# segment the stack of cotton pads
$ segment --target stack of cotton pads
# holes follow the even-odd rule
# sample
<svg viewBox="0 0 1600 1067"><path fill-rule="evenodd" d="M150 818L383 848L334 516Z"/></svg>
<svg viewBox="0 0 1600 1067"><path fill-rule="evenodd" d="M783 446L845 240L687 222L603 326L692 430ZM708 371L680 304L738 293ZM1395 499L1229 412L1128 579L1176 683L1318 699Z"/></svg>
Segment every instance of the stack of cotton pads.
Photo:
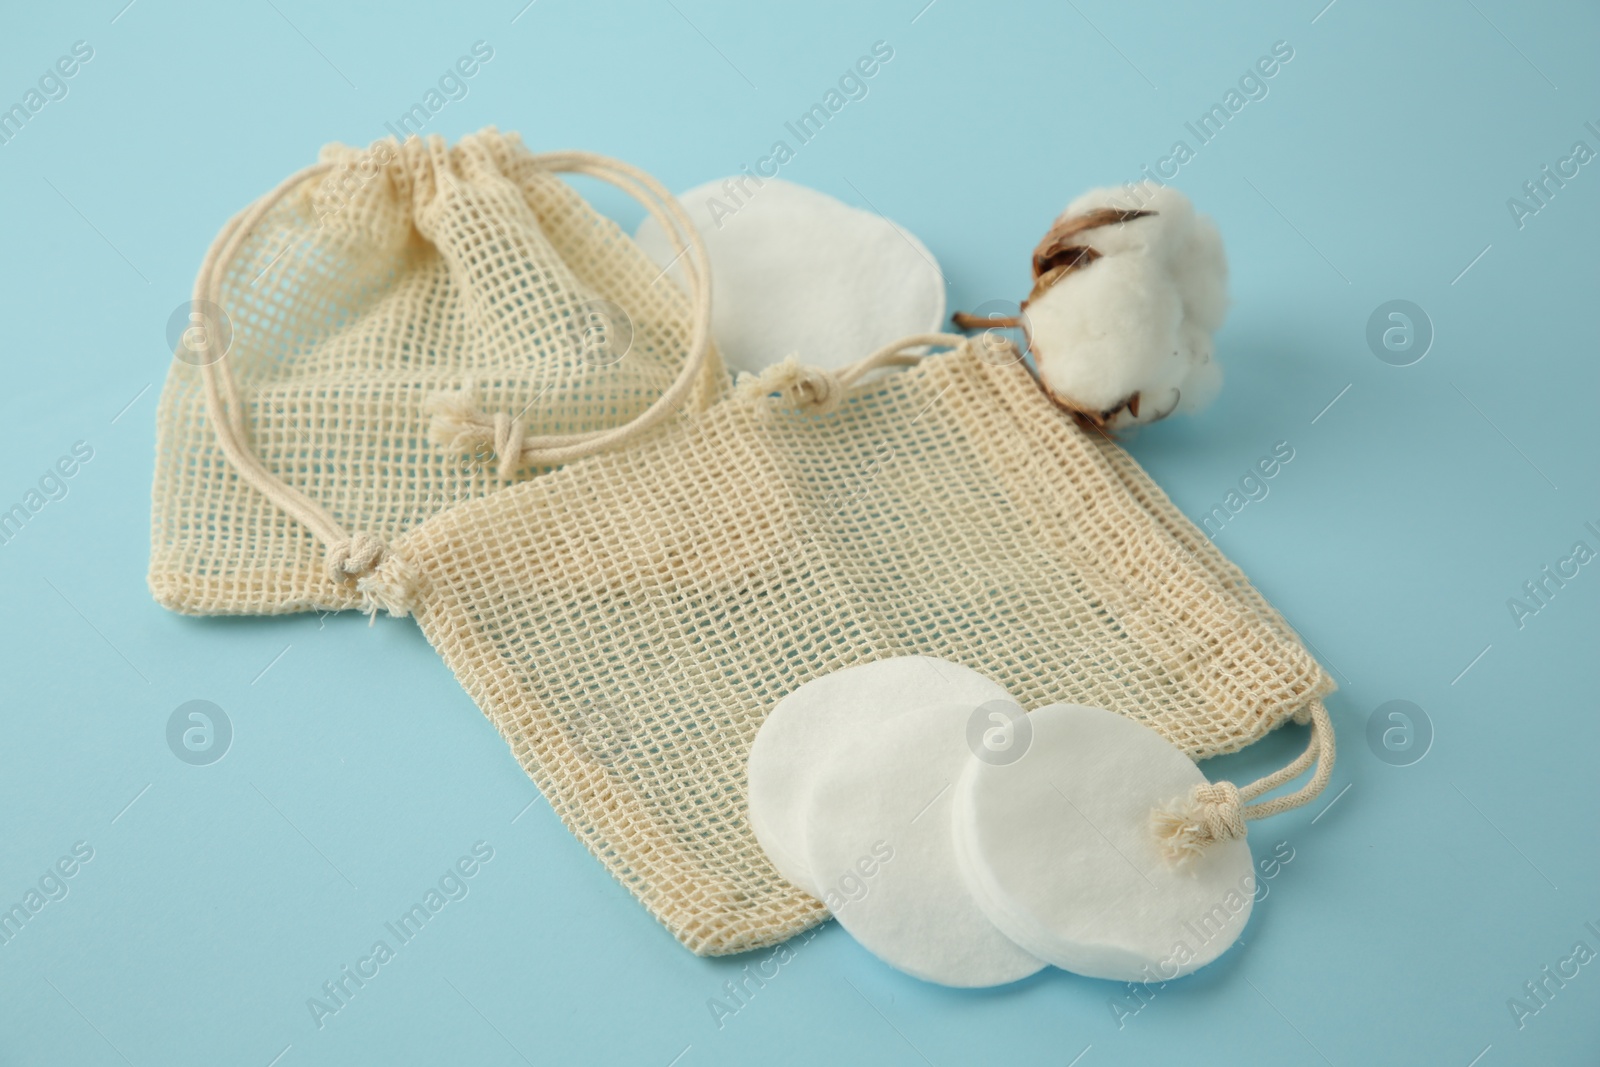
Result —
<svg viewBox="0 0 1600 1067"><path fill-rule="evenodd" d="M1052 964L1090 977L1144 981L1173 979L1211 962L1238 938L1255 899L1252 858L1244 840L1218 842L1189 864L1176 868L1164 858L1150 829L1150 812L1206 781L1192 761L1152 729L1103 709L1057 703L1026 714L1001 686L958 664L927 657L902 657L839 670L802 686L774 707L752 745L749 762L749 814L755 834L782 875L826 903L842 926L880 959L916 977L948 986L981 987L1016 981Z"/></svg>

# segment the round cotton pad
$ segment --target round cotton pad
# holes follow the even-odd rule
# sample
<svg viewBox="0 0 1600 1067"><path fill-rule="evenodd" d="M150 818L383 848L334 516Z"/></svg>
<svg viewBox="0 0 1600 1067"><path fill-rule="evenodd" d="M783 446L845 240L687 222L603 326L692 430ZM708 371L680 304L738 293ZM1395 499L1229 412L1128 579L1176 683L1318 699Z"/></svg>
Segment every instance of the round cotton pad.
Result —
<svg viewBox="0 0 1600 1067"><path fill-rule="evenodd" d="M912 234L882 217L845 204L821 192L780 180L739 175L701 185L678 196L705 241L711 263L713 334L725 362L734 369L757 372L793 353L805 364L834 368L859 359L899 337L942 329L945 309L945 282L933 256ZM641 248L665 269L676 255L658 223L648 216L634 237Z"/></svg>
<svg viewBox="0 0 1600 1067"><path fill-rule="evenodd" d="M1031 712L1031 744L1023 757L1009 765L970 760L955 791L953 824L959 862L970 890L994 924L1032 955L1088 977L1133 981L1165 980L1187 974L1219 957L1238 937L1249 917L1255 891L1252 858L1245 840L1216 842L1189 865L1176 869L1162 857L1150 825L1152 810L1186 794L1207 780L1188 757L1153 730L1108 710L1074 705L1052 705Z"/></svg>
<svg viewBox="0 0 1600 1067"><path fill-rule="evenodd" d="M990 921L968 891L958 865L951 830L952 787L971 755L966 734L974 706L932 702L888 721L863 727L851 743L834 752L817 776L806 809L807 860L825 902L841 925L872 953L893 967L924 980L956 987L986 987L1014 981L1037 972L1045 965L1016 945Z"/></svg>
<svg viewBox="0 0 1600 1067"><path fill-rule="evenodd" d="M1011 701L1006 690L979 673L955 663L930 657L906 656L839 669L804 684L775 705L762 724L751 747L748 762L748 812L753 831L775 866L788 880L815 896L822 896L805 860L804 804L817 770L828 764L834 751L849 745L876 724L931 703L976 708L993 700Z"/></svg>

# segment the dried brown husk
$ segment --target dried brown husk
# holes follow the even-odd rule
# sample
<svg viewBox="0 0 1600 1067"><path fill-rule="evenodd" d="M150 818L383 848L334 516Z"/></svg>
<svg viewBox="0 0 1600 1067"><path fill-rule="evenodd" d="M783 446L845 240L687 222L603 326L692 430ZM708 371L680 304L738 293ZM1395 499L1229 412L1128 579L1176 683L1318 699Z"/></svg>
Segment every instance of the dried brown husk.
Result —
<svg viewBox="0 0 1600 1067"><path fill-rule="evenodd" d="M1153 211L1102 207L1075 215L1059 217L1032 253L1033 285L1028 297L1020 303L1023 314L1011 320L983 319L959 313L953 317L954 324L964 329L1004 325L1019 326L1027 335L1030 349L1035 345L1025 312L1029 304L1073 272L1084 269L1104 255L1085 240L1084 235L1106 226L1126 223L1158 213ZM1123 410L1137 419L1142 396L1136 391L1109 409L1092 408L1056 391L1036 371L1035 379L1041 389L1052 402L1072 415L1082 426L1104 432Z"/></svg>

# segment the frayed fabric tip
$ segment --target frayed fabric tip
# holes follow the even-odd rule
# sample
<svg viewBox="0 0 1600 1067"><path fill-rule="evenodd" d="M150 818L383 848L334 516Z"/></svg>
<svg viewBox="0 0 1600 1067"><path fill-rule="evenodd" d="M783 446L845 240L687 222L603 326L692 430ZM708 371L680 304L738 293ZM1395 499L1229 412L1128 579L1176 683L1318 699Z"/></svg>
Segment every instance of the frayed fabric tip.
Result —
<svg viewBox="0 0 1600 1067"><path fill-rule="evenodd" d="M504 412L485 414L477 405L474 385L469 381L460 389L430 393L424 400L423 411L430 417L429 438L432 443L456 452L478 453L485 449L492 450L498 459L497 472L502 478L513 480L524 462L525 423Z"/></svg>
<svg viewBox="0 0 1600 1067"><path fill-rule="evenodd" d="M369 617L369 626L376 624L377 613L381 610L394 617L407 617L416 601L418 578L415 568L403 556L390 551L377 568L357 582L357 590L362 596L361 610Z"/></svg>
<svg viewBox="0 0 1600 1067"><path fill-rule="evenodd" d="M435 391L427 395L423 403L423 412L430 417L429 438L432 443L457 451L471 451L479 444L485 418L478 409L473 385L469 380L460 389Z"/></svg>
<svg viewBox="0 0 1600 1067"><path fill-rule="evenodd" d="M1218 841L1244 839L1247 831L1239 789L1231 783L1223 781L1197 786L1190 795L1151 812L1151 830L1165 858L1174 866L1181 867L1193 862L1212 844Z"/></svg>

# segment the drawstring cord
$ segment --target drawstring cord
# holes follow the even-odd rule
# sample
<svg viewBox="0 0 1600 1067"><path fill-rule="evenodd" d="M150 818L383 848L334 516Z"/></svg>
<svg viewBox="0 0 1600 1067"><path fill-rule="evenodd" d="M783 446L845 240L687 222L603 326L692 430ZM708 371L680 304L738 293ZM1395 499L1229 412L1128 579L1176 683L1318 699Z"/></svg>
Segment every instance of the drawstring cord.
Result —
<svg viewBox="0 0 1600 1067"><path fill-rule="evenodd" d="M1192 861L1215 842L1245 838L1248 823L1301 807L1320 795L1328 784L1335 758L1335 739L1331 721L1319 700L1297 714L1295 721L1312 725L1310 741L1300 756L1279 770L1241 788L1228 781L1207 782L1151 814L1151 829L1164 855L1177 867ZM806 413L825 414L838 409L850 391L872 372L885 367L911 365L923 358L904 351L918 346L971 347L975 338L951 334L921 334L885 346L864 359L835 371L801 364L793 355L758 374L741 374L734 395L767 411L782 403ZM1315 766L1310 782L1292 793L1262 801L1256 799L1300 776Z"/></svg>
<svg viewBox="0 0 1600 1067"><path fill-rule="evenodd" d="M1242 788L1228 781L1206 782L1188 794L1151 813L1151 829L1167 859L1179 867L1193 860L1214 842L1245 838L1248 822L1274 815L1305 805L1322 793L1330 778L1335 756L1334 730L1320 700L1295 715L1295 721L1311 724L1311 738L1304 752L1287 766ZM951 334L921 334L885 346L864 359L835 371L801 364L792 356L758 374L741 374L735 396L770 411L775 401L807 413L825 414L839 409L849 391L876 369L917 363L922 357L904 351L917 346L972 347L975 338ZM1290 794L1261 801L1256 799L1302 775L1314 766L1315 770L1308 784Z"/></svg>
<svg viewBox="0 0 1600 1067"><path fill-rule="evenodd" d="M682 260L691 293L693 332L690 355L674 382L642 413L622 426L572 434L529 435L520 420L504 413L486 414L477 408L469 390L434 394L428 398L427 409L432 416L430 435L434 442L463 453L492 448L498 459L497 473L510 480L524 466L555 466L631 441L683 407L709 359L711 311L709 260L703 241L677 200L650 175L626 163L589 153L570 151L535 155L532 159L551 170L585 174L609 182L642 203L674 243L675 261Z"/></svg>
<svg viewBox="0 0 1600 1067"><path fill-rule="evenodd" d="M639 416L621 426L578 434L529 436L509 415L482 419L487 429L484 440L502 454L501 471L515 471L505 457L514 456L518 461L555 465L620 444L651 428L684 402L709 361L711 347L709 261L704 244L680 204L654 178L629 164L593 153L571 151L534 155L533 160L550 171L580 173L605 181L638 198L663 227L683 265L693 291L690 341L684 365L676 380ZM347 530L326 508L267 468L248 442L247 410L224 352L215 351L215 331L206 331L200 342L199 362L204 386L207 415L220 449L240 478L309 531L324 546L327 574L335 583L344 584L372 577L385 558L388 548L375 533ZM334 163L319 163L298 171L226 224L208 251L195 280L193 301L221 306L224 276L250 235L274 207L333 168ZM379 598L368 592L370 614L375 615Z"/></svg>
<svg viewBox="0 0 1600 1067"><path fill-rule="evenodd" d="M924 346L959 348L970 345L971 339L960 334L929 333L908 336L885 346L856 362L835 370L801 364L793 355L757 374L748 372L739 376L734 394L745 402L770 410L774 396L791 407L807 413L824 414L837 410L849 392L871 373L886 367L915 365L924 357L906 350Z"/></svg>
<svg viewBox="0 0 1600 1067"><path fill-rule="evenodd" d="M1322 793L1329 781L1335 758L1335 738L1332 724L1320 700L1295 717L1297 721L1311 721L1311 738L1306 749L1296 760L1272 774L1242 788L1224 780L1197 786L1189 795L1151 813L1151 828L1168 859L1180 866L1199 856L1210 843L1245 838L1247 822L1279 814L1305 805ZM1308 783L1296 792L1255 803L1246 803L1300 776L1314 764L1316 769Z"/></svg>

